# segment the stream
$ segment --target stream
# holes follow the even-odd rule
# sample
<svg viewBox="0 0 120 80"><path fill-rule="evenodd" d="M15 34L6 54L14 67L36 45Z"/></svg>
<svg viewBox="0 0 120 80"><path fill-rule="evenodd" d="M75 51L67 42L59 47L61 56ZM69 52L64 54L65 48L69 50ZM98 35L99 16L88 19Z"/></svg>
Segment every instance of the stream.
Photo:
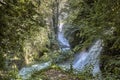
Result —
<svg viewBox="0 0 120 80"><path fill-rule="evenodd" d="M75 54L73 62L72 62L73 69L79 72L79 71L83 71L86 67L91 67L91 69L90 70L94 77L97 73L98 74L101 73L99 63L99 57L102 50L102 40L99 39L94 42L93 43L91 46L88 50L84 50ZM70 50L70 45L68 41L64 36L64 34L61 28L61 26L59 26L58 39L58 40L60 44L61 49L64 51L66 50ZM70 65L71 63L67 63L69 62L62 64L59 65L64 69L70 69ZM63 29L64 26L63 23L61 23Z"/></svg>
<svg viewBox="0 0 120 80"><path fill-rule="evenodd" d="M102 40L99 39L94 42L93 43L88 50L84 50L75 54L74 57L72 64L74 70L77 71L82 71L86 69L86 67L90 67L91 66L90 72L93 74L94 77L96 74L100 74L101 72L99 64L100 60L99 62L99 57L102 50ZM62 51L71 50L69 42L64 36L64 34L63 30L65 26L64 27L64 22L63 22L65 19L67 17L67 14L64 13L65 16L62 16L63 17L65 17L65 18L61 18L61 17L61 15L59 19L58 33L58 37L57 37L59 44L60 48ZM19 72L19 74L23 79L24 80L29 78L35 71L39 71L48 67L51 66L51 62L49 60L48 62L40 64L36 64L29 66L31 67L26 67L22 68ZM69 69L70 69L70 64L72 63L66 62L64 64L60 63L62 64L57 64L62 68L64 69L62 70Z"/></svg>

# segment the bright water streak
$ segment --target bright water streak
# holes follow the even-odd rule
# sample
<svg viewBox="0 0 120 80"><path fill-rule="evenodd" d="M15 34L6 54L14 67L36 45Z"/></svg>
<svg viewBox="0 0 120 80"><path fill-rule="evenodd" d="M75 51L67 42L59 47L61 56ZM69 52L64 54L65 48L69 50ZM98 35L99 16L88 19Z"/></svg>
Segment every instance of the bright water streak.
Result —
<svg viewBox="0 0 120 80"><path fill-rule="evenodd" d="M93 75L95 75L95 74L100 72L99 61L99 56L102 49L101 45L102 43L102 41L101 40L97 40L91 47L88 51L82 51L81 53L77 54L77 55L74 59L73 64L73 68L79 71L85 70L84 69L85 67L91 65L93 65L94 66L92 70ZM30 77L30 76L34 71L38 71L50 66L51 64L51 62L46 62L48 63L38 64L33 65L30 67L22 68L19 73L20 76L22 76L23 80L29 77ZM60 47L63 51L70 50L70 45L68 41L64 36L63 30L64 24L62 21L63 18L63 20L69 15L65 15L64 18L60 17L60 24L58 30L59 28L58 33L58 39L60 46ZM66 66L66 68L70 68L70 66L68 62L67 64L61 65L65 68Z"/></svg>
<svg viewBox="0 0 120 80"><path fill-rule="evenodd" d="M68 41L64 36L63 29L64 25L65 24L61 22L58 28L58 40L60 47L63 51L68 50L70 50L70 45Z"/></svg>
<svg viewBox="0 0 120 80"><path fill-rule="evenodd" d="M73 64L73 68L79 71L83 71L84 70L86 66L88 66L92 65L93 66L92 70L92 74L95 75L95 74L100 72L99 61L99 56L101 52L102 48L101 43L102 45L102 41L101 40L97 40L90 48L88 51L83 51L77 54L74 59ZM67 18L68 15L63 16L66 17L64 18L63 19L60 15L60 24L58 30L58 39L60 46L63 51L68 50L70 50L70 45L68 41L64 36L63 29L64 25L63 20L66 18ZM65 68L66 67L67 68L71 67L68 65L68 63L61 65Z"/></svg>
<svg viewBox="0 0 120 80"><path fill-rule="evenodd" d="M88 51L84 51L80 53L76 56L74 61L73 64L73 68L80 71L84 70L85 67L88 66L92 65L93 67L93 68L92 72L94 76L95 74L100 72L99 62L99 58L102 48L101 43L102 45L102 41L101 40L97 40L91 47Z"/></svg>
<svg viewBox="0 0 120 80"><path fill-rule="evenodd" d="M48 67L52 64L51 63L50 61L48 62L39 64L35 64L29 67L25 67L20 70L19 73L19 74L22 78L22 80L25 80L29 78L35 71L39 71Z"/></svg>
<svg viewBox="0 0 120 80"><path fill-rule="evenodd" d="M70 46L68 41L64 36L62 32L59 32L58 35L58 39L61 47L62 46L64 48L69 48Z"/></svg>

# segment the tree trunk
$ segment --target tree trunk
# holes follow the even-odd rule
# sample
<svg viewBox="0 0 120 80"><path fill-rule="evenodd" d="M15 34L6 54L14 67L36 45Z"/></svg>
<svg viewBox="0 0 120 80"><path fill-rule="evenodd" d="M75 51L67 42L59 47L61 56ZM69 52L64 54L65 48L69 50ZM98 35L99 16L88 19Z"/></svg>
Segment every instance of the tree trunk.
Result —
<svg viewBox="0 0 120 80"><path fill-rule="evenodd" d="M52 8L53 14L53 18L52 16L53 22L53 28L55 36L55 39L57 37L58 27L58 23L59 11L59 0L55 0L53 3L53 10Z"/></svg>

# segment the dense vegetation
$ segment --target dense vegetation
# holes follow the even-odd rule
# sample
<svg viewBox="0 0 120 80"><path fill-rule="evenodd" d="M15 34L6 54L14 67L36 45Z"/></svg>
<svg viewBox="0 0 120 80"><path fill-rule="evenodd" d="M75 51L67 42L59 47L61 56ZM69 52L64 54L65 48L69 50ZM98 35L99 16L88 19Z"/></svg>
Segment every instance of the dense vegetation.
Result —
<svg viewBox="0 0 120 80"><path fill-rule="evenodd" d="M71 14L68 20L68 21L76 26L74 26L75 31L79 32L78 33L78 37L84 37L84 42L83 44L91 43L89 42L96 38L100 38L104 40L105 43L104 46L107 46L109 42L110 43L112 44L108 47L115 50L118 50L119 52L120 46L118 43L120 43L120 39L119 35L120 33L119 24L120 20L118 18L120 15L119 16L120 9L120 5L119 7L120 1L108 0L110 1L106 0L77 0L75 1L71 0L69 1L70 7L71 12L70 10L70 12ZM71 30L73 30L72 28ZM80 31L77 31L78 30Z"/></svg>
<svg viewBox="0 0 120 80"><path fill-rule="evenodd" d="M44 13L46 12L41 9L45 8L45 5L41 6L39 5L42 5L40 1L24 0L7 0L3 3L5 4L0 4L0 23L1 27L0 28L0 56L0 69L3 70L3 67L5 71L11 70L11 68L15 68L16 67L19 69L26 64L32 63L30 62L35 60L33 59L39 58L39 56L43 55L43 51L46 51L46 47L50 46L49 45L49 40L48 38L49 30L47 27L45 18L47 17L48 13L47 11L45 15ZM2 73L1 71L1 74L5 74L4 72ZM46 3L44 2L43 2L44 4ZM31 57L32 56L34 57Z"/></svg>
<svg viewBox="0 0 120 80"><path fill-rule="evenodd" d="M103 74L105 78L109 80L111 79L115 80L120 78L118 75L120 74L120 70L119 66L120 64L119 60L120 56L120 20L119 21L120 14L119 16L120 10L120 1L118 0L82 0L69 0L70 8L71 11L70 12L71 14L68 19L69 25L70 23L75 26L67 27L70 29L65 31L67 36L69 35L68 39L70 39L71 43L73 46L74 50L79 50L88 47L91 43L97 39L102 39L103 41L103 50L101 58L101 69L103 70ZM71 39L71 36L74 36L73 39ZM79 44L77 47L76 44Z"/></svg>
<svg viewBox="0 0 120 80"><path fill-rule="evenodd" d="M68 17L66 20L66 26L64 31L66 36L69 41L72 48L72 51L77 52L83 49L87 48L97 39L102 39L103 41L103 49L101 57L101 69L103 73L103 77L104 77L109 80L113 80L120 79L119 75L120 73L120 18L120 0L60 0L8 0L1 0L0 3L0 79L7 80L11 78L16 77L18 73L18 70L27 65L33 64L36 62L42 62L46 60L51 60L52 57L53 62L58 62L61 60L65 60L69 58L74 53L70 52L69 51L70 55L65 55L59 51L59 46L56 38L57 36L57 26L59 21L58 18L61 12L64 12L69 13ZM66 1L66 8L62 9L59 12L59 5L62 1ZM61 55L60 60L55 58L58 58L58 55ZM39 71L38 75L43 73L41 73ZM68 76L73 74L68 74ZM44 73L43 71L44 75L47 75ZM62 74L62 72L59 73Z"/></svg>

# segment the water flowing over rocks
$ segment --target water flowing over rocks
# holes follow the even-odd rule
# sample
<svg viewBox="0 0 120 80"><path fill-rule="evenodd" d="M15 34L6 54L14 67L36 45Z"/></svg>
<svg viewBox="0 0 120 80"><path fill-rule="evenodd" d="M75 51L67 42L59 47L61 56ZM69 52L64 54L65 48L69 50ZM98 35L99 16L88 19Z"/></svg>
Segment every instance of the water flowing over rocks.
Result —
<svg viewBox="0 0 120 80"><path fill-rule="evenodd" d="M77 70L81 70L80 71L84 70L85 67L88 66L92 65L93 67L93 72L92 72L94 76L96 74L94 73L99 73L100 72L99 61L100 51L101 53L102 48L101 44L102 44L101 40L97 40L91 47L88 51L84 51L78 54L77 55L74 60L73 64L73 68Z"/></svg>
<svg viewBox="0 0 120 80"><path fill-rule="evenodd" d="M21 76L23 80L28 79L35 71L39 71L48 67L51 65L51 62L48 62L40 64L35 64L29 67L26 67L22 68L19 72L20 77Z"/></svg>
<svg viewBox="0 0 120 80"><path fill-rule="evenodd" d="M99 57L102 50L102 40L98 39L100 40L95 40L97 41L93 42L93 46L92 44L91 46L88 50L84 50L75 54L75 56L73 62L70 62L70 61L58 64L58 66L59 66L64 70L72 68L71 67L72 65L73 70L77 71L81 72L79 71L84 71L86 67L88 67L92 66L90 72L91 70L91 72L93 75L94 77L96 74L100 74L101 70L100 72L99 59ZM57 37L60 47L61 51L64 51L62 52L69 50L70 50L70 46L69 42L64 36L63 27L65 27L64 24L64 22L63 22L66 17L67 19L68 14L63 13L65 14L65 18L60 18L63 17L64 16L59 16L60 21L59 19L59 21L58 32ZM45 63L40 64L36 64L31 66L32 67L27 67L23 68L19 71L19 75L24 79L26 79L30 77L33 72L38 71L39 71L48 67L52 64L51 63L50 61Z"/></svg>
<svg viewBox="0 0 120 80"><path fill-rule="evenodd" d="M98 39L100 40L97 40L97 41L93 43L89 49L90 50L85 50L76 54L72 63L64 62L66 63L60 64L58 65L65 70L68 69L70 69L71 65L73 69L78 71L82 71L87 67L88 67L92 66L91 70L90 70L94 77L97 73L98 75L101 71L100 70L99 62L99 58L102 48L102 40ZM62 21L60 17L60 24L58 30L59 28L58 32L59 30L58 35L58 41L60 45L60 47L63 51L70 50L70 45L68 40L64 37L63 28L64 27L65 27L63 22Z"/></svg>

